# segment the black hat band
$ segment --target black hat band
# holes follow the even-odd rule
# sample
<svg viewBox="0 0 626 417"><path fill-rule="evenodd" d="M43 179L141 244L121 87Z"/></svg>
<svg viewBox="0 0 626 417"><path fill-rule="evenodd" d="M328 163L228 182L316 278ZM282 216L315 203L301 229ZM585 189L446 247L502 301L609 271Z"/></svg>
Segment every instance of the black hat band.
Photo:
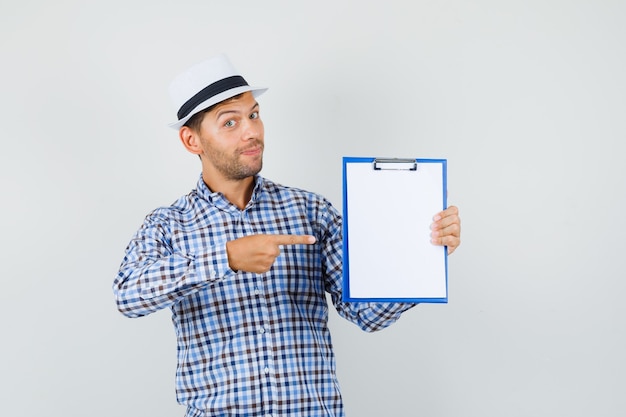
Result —
<svg viewBox="0 0 626 417"><path fill-rule="evenodd" d="M248 84L242 76L231 76L215 82L204 88L192 97L181 106L177 114L179 120L184 118L197 106L210 98L223 92L237 87L248 86Z"/></svg>

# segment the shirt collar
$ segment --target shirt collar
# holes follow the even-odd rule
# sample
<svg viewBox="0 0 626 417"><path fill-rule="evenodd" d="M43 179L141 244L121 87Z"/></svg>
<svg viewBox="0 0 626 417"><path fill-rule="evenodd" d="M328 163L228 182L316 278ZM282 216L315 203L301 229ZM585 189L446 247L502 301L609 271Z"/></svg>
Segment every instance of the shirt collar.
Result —
<svg viewBox="0 0 626 417"><path fill-rule="evenodd" d="M214 192L207 186L202 177L201 173L197 185L197 192L200 197L205 200L218 207L218 208L227 209L227 207L232 205L224 196L221 192ZM255 175L254 180L254 187L250 202L248 203L248 207L257 202L261 197L263 190L264 178L259 175Z"/></svg>

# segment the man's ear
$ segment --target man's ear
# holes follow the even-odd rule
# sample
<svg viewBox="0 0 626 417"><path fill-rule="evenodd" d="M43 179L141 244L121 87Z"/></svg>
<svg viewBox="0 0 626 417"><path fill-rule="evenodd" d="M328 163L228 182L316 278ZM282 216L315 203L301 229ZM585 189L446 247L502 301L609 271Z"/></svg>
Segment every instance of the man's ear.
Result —
<svg viewBox="0 0 626 417"><path fill-rule="evenodd" d="M179 131L179 137L183 145L190 153L198 155L202 154L202 149L200 145L200 141L199 137L190 127L186 126L182 126Z"/></svg>

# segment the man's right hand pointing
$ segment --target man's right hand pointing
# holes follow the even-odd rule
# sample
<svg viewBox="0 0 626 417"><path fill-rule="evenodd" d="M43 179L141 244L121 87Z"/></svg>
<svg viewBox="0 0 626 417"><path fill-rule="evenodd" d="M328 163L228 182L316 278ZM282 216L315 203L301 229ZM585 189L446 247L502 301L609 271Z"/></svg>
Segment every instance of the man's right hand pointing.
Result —
<svg viewBox="0 0 626 417"><path fill-rule="evenodd" d="M314 244L316 240L315 236L307 235L284 235L261 234L247 236L227 242L226 246L230 268L236 271L242 271L258 273L263 273L269 270L280 253L280 245Z"/></svg>

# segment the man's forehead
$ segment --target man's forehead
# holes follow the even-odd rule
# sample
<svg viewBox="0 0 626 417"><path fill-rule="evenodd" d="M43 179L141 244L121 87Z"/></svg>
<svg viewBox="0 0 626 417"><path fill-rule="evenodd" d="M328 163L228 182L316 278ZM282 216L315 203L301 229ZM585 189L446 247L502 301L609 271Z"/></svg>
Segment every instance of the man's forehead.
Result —
<svg viewBox="0 0 626 417"><path fill-rule="evenodd" d="M259 105L258 104L255 99L251 92L246 92L232 97L214 105L210 112L214 113L218 113L220 109L225 110L231 108L234 110L241 105L241 106L245 106L251 109Z"/></svg>

